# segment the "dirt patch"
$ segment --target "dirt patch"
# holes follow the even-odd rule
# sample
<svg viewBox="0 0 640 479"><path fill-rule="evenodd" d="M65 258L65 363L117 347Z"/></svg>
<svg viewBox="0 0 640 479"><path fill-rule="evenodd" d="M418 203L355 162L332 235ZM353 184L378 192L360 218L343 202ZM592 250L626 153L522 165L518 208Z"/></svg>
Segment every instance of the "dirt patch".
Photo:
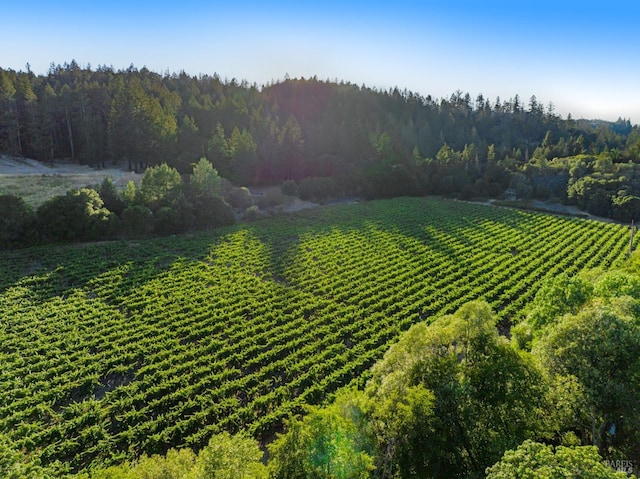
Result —
<svg viewBox="0 0 640 479"><path fill-rule="evenodd" d="M361 202L361 198L353 196L339 198L320 203L302 200L296 197L284 196L287 199L281 204L277 205L277 207L271 209L278 212L296 212L301 210L323 206L327 206L339 204L351 204ZM280 188L276 186L255 186L250 188L250 191L256 203L260 204L260 199L274 190L280 190Z"/></svg>
<svg viewBox="0 0 640 479"><path fill-rule="evenodd" d="M284 206L283 209L284 212L294 212L302 210L319 206L319 204L307 201L305 201L295 198L291 203Z"/></svg>

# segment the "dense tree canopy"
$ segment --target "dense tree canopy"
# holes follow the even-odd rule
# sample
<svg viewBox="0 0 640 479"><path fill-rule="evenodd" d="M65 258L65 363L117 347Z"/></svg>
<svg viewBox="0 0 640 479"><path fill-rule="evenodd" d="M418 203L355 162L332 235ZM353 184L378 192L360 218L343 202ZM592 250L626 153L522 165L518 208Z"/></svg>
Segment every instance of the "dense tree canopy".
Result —
<svg viewBox="0 0 640 479"><path fill-rule="evenodd" d="M512 330L520 346L530 347L548 372L553 385L558 422L555 426L558 435L568 432L577 434L582 444L597 446L602 456L640 461L638 428L640 417L637 406L640 402L640 290L640 280L636 274L626 271L615 270L610 272L593 272L572 278L562 275L552 280L539 291L525 321Z"/></svg>
<svg viewBox="0 0 640 479"><path fill-rule="evenodd" d="M545 403L545 382L542 374L530 357L515 350L505 338L499 336L494 317L486 303L472 302L461 307L455 314L441 318L430 325L420 324L413 326L373 369L373 378L368 390L373 397L376 411L382 430L378 432L382 448L389 451L388 457L394 464L400 477L481 477L486 467L496 462L504 451L541 432L544 427L540 420ZM400 410L405 416L400 437L394 429ZM390 465L380 464L381 469L387 469Z"/></svg>
<svg viewBox="0 0 640 479"><path fill-rule="evenodd" d="M623 479L628 478L627 472L634 469L629 461L617 461L620 466L618 471L603 462L596 448L587 446L577 446L571 447L559 446L554 450L551 446L531 441L526 441L515 450L507 451L501 461L488 469L487 479L558 479L571 478L592 479Z"/></svg>
<svg viewBox="0 0 640 479"><path fill-rule="evenodd" d="M395 89L384 91L351 84L309 79L290 79L258 88L245 82L223 81L216 75L159 74L134 67L118 71L104 65L94 70L73 63L52 66L46 75L0 69L0 153L46 160L65 158L101 167L111 161L126 161L130 168L142 172L147 167L165 163L182 174L190 173L192 164L205 156L222 176L239 185L274 183L309 178L330 178L337 183L333 194L359 194L370 197L424 194L456 194L463 197L499 195L511 186L520 198L560 197L598 214L627 221L640 215L640 183L636 172L640 149L640 132L624 119L614 123L560 118L551 105L546 108L533 96L526 105L520 97L491 101L480 94L475 100L458 90L448 98L437 99Z"/></svg>

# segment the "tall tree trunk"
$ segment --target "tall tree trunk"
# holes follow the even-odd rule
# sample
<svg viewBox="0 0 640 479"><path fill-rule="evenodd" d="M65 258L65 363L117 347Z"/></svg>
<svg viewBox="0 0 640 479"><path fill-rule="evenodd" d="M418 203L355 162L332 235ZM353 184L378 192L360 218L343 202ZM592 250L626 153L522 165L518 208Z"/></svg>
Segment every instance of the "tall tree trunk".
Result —
<svg viewBox="0 0 640 479"><path fill-rule="evenodd" d="M15 107L15 116L17 139L18 145L17 154L21 156L22 156L22 141L21 137L20 126L18 110L17 105Z"/></svg>
<svg viewBox="0 0 640 479"><path fill-rule="evenodd" d="M75 161L75 153L73 133L71 122L71 119L68 106L65 109L65 114L69 140L72 161Z"/></svg>

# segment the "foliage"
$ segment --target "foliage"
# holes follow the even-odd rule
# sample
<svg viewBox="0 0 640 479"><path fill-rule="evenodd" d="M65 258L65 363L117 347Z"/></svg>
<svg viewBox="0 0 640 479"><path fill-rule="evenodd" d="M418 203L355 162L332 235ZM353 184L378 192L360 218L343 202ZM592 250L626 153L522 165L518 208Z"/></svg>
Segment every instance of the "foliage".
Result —
<svg viewBox="0 0 640 479"><path fill-rule="evenodd" d="M593 286L591 282L578 276L570 276L566 273L562 273L543 285L537 294L534 300L529 314L527 320L531 327L537 330L557 320L563 315L567 313L575 313L593 296Z"/></svg>
<svg viewBox="0 0 640 479"><path fill-rule="evenodd" d="M329 407L318 409L310 409L303 419L293 419L288 422L286 434L279 436L271 445L269 449L271 455L270 466L270 478L305 479L310 478L325 479L366 479L374 468L372 458L369 453L370 446L361 418L363 414L357 400L353 401L348 397L343 396Z"/></svg>
<svg viewBox="0 0 640 479"><path fill-rule="evenodd" d="M142 205L133 205L126 208L121 215L121 229L125 236L135 238L147 236L154 230L154 223L153 214L150 209Z"/></svg>
<svg viewBox="0 0 640 479"><path fill-rule="evenodd" d="M125 202L125 205L131 205L135 204L138 197L137 189L135 184L131 179L127 184L123 192L123 198Z"/></svg>
<svg viewBox="0 0 640 479"><path fill-rule="evenodd" d="M474 99L460 90L445 98L426 97L406 90L382 90L341 82L310 79L289 79L260 87L242 82L221 80L218 75L161 74L133 67L117 71L110 67L84 68L73 62L52 66L46 75L0 68L0 153L43 160L66 158L101 167L108 161L126 161L131 170L140 171L164 163L182 174L188 174L192 164L204 155L221 175L239 185L260 184L264 185L311 178L330 178L340 186L340 193L363 195L371 198L431 194L455 195L464 198L498 196L511 184L520 196L565 198L593 212L625 221L638 218L640 189L637 172L640 132L627 120L612 122L564 119L532 97L526 107L519 97L491 100L481 95Z"/></svg>
<svg viewBox="0 0 640 479"><path fill-rule="evenodd" d="M97 191L89 188L83 188L79 190L71 190L65 195L52 198L41 205L37 211L37 223L39 230L43 232L45 242L78 241L101 239L109 236L110 230L110 223L115 217L105 207Z"/></svg>
<svg viewBox="0 0 640 479"><path fill-rule="evenodd" d="M126 206L125 202L120 193L117 189L111 178L106 177L101 184L98 193L103 202L106 209L119 216L120 216ZM135 186L132 181L131 183L134 187L135 191Z"/></svg>
<svg viewBox="0 0 640 479"><path fill-rule="evenodd" d="M201 450L197 456L188 448L178 450L170 449L165 456L156 455L150 456L143 456L134 462L105 468L95 468L89 473L77 475L76 479L253 479L267 479L267 469L261 462L262 454L256 441L241 434L233 436L227 433L221 433L212 437L207 445Z"/></svg>
<svg viewBox="0 0 640 479"><path fill-rule="evenodd" d="M193 167L193 172L190 177L189 184L195 196L218 196L222 195L222 183L217 171L213 167L211 163L204 158L201 158Z"/></svg>
<svg viewBox="0 0 640 479"><path fill-rule="evenodd" d="M199 453L194 470L190 478L197 479L267 479L267 470L261 461L263 454L260 450L256 441L244 435L231 435L227 433L221 433L212 437L207 446Z"/></svg>
<svg viewBox="0 0 640 479"><path fill-rule="evenodd" d="M214 228L231 225L235 223L235 215L230 205L222 198L218 196L212 196L204 195L193 199L193 205L194 225L199 229L206 230L210 230Z"/></svg>
<svg viewBox="0 0 640 479"><path fill-rule="evenodd" d="M244 187L232 187L226 192L224 196L226 201L234 208L242 210L246 210L248 208L253 205L253 198L248 188Z"/></svg>
<svg viewBox="0 0 640 479"><path fill-rule="evenodd" d="M177 170L164 163L163 164L153 167L147 169L141 181L139 190L140 200L154 211L163 206L167 206L176 196L182 184L182 178Z"/></svg>
<svg viewBox="0 0 640 479"><path fill-rule="evenodd" d="M259 220L262 216L262 215L259 209L255 204L254 206L250 206L244 213L244 219L248 221L254 221Z"/></svg>
<svg viewBox="0 0 640 479"><path fill-rule="evenodd" d="M33 241L35 223L36 219L34 212L22 199L12 195L0 195L0 248L1 250L27 246Z"/></svg>
<svg viewBox="0 0 640 479"><path fill-rule="evenodd" d="M392 430L380 440L382 450L397 449L389 454L400 477L476 477L497 460L505 450L541 432L544 427L540 420L544 408L545 382L542 373L528 356L513 349L509 343L498 335L494 318L487 303L471 302L463 306L452 315L443 317L428 326L423 323L413 326L385 355L384 359L374 367L372 383L369 389L375 403L381 405L383 413L380 419L386 429L396 421L385 421L384 408L390 405L392 414L397 407L389 398L408 396L409 408L415 418L399 428L408 437L398 441L400 435ZM433 399L429 398L428 390L433 393Z"/></svg>
<svg viewBox="0 0 640 479"><path fill-rule="evenodd" d="M39 457L44 465L59 459L75 470L105 461L113 463L182 446L201 450L218 431L246 428L253 437L265 442L305 405L322 403L329 395L359 378L414 324L451 314L473 298L486 298L496 314L487 327L520 318L546 278L599 266L606 268L627 254L628 230L620 225L577 220L469 203L423 198L405 198L311 209L265 221L218 229L215 233L58 247L48 246L0 253L0 334L3 367L0 371L0 426L21 451ZM453 361L465 342L443 342L466 323L449 319L433 330L442 331L443 355L421 365L424 378L389 396L389 408L369 409L395 428L429 417L425 432L444 430L442 414L471 419L464 435L450 430L414 447L425 449L445 441L455 452L465 450L459 441L468 436L470 450L495 462L498 447L514 447L511 427L526 431L537 418L522 418L520 409L509 412L504 400L524 405L526 382L513 380L514 389L480 387L529 368L526 354L517 354L491 333L472 361ZM450 380L451 391L437 390L437 371ZM152 213L140 205L137 209L145 225ZM376 444L389 437L376 425ZM612 297L621 310L630 297ZM490 431L504 431L504 443ZM491 398L495 398L495 407L482 407ZM459 372L460 382L451 380L453 372ZM448 409L442 398L452 398ZM485 442L479 431L489 431ZM414 446L410 438L399 443ZM225 212L231 209L218 199Z"/></svg>
<svg viewBox="0 0 640 479"><path fill-rule="evenodd" d="M598 277L593 286L595 296L604 298L608 298L624 296L629 296L636 300L640 300L640 276L618 271L614 271L605 273Z"/></svg>
<svg viewBox="0 0 640 479"><path fill-rule="evenodd" d="M605 464L595 447L585 446L572 447L558 446L555 450L550 446L527 440L516 449L507 451L499 462L487 469L486 479L557 479L571 478L592 479L622 479L636 476L628 476L625 471L617 471Z"/></svg>
<svg viewBox="0 0 640 479"><path fill-rule="evenodd" d="M108 467L94 467L90 471L76 475L72 479L184 479L189 478L196 461L196 455L188 448L178 450L170 449L165 456L158 455L148 456L144 455L134 462Z"/></svg>
<svg viewBox="0 0 640 479"><path fill-rule="evenodd" d="M308 201L315 201L322 202L337 194L337 186L331 178L325 177L304 178L299 184L299 193L300 199Z"/></svg>
<svg viewBox="0 0 640 479"><path fill-rule="evenodd" d="M572 399L579 406L568 419L567 427L580 433L584 444L592 444L598 446L600 453L606 457L614 451L620 451L630 459L640 460L640 453L637 446L640 442L637 425L640 420L636 405L640 402L640 330L637 319L628 315L614 304L596 302L581 309L578 313L564 316L542 337L534 350L555 378L576 378L578 399Z"/></svg>
<svg viewBox="0 0 640 479"><path fill-rule="evenodd" d="M281 190L284 195L291 196L298 196L299 192L298 184L294 181L292 180L288 180L283 182L281 186Z"/></svg>

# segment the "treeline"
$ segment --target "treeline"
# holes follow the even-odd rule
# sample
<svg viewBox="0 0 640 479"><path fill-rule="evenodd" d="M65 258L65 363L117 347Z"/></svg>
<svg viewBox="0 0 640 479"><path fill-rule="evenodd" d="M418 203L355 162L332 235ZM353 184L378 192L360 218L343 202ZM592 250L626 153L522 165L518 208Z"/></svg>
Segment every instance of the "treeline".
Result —
<svg viewBox="0 0 640 479"><path fill-rule="evenodd" d="M64 158L96 166L126 161L131 169L142 172L148 167L164 163L187 175L193 163L205 156L222 176L237 185L272 184L308 178L330 178L334 194L359 195L370 198L431 194L457 195L463 197L497 197L511 187L520 197L553 198L574 202L600 214L628 219L637 214L640 191L634 180L636 163L640 160L640 131L627 120L611 122L562 119L550 104L545 106L533 96L525 102L519 97L490 100L479 94L475 99L459 91L446 98L438 99L396 89L384 91L351 84L309 79L291 79L261 87L244 82L222 80L216 75L161 74L133 67L116 71L112 67L82 68L74 62L52 66L46 75L0 69L0 152L45 161ZM570 191L570 186L582 177L589 177L586 194ZM588 155L582 166L555 160ZM596 160L609 164L604 175Z"/></svg>

